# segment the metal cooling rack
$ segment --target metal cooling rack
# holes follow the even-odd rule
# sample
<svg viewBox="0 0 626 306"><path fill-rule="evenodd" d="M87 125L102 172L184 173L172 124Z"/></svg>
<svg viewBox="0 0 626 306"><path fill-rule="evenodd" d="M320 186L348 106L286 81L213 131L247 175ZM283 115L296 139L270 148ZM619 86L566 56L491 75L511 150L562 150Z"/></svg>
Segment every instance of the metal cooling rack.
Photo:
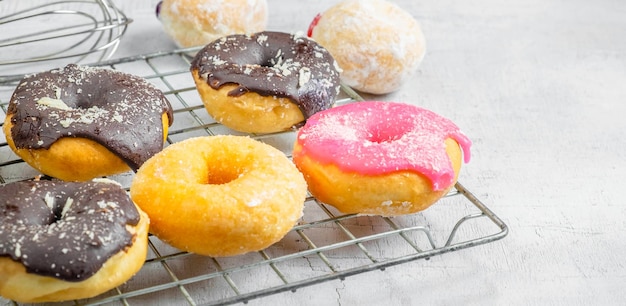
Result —
<svg viewBox="0 0 626 306"><path fill-rule="evenodd" d="M92 305L111 304L134 305L140 304L159 305L215 305L232 304L337 279L374 270L383 270L388 267L488 243L504 238L509 231L506 224L461 184L457 183L451 192L430 208L417 214L393 218L369 216L345 215L311 197L306 200L304 214L298 225L279 242L265 250L234 257L214 258L182 252L167 245L154 236L150 237L148 259L139 273L123 285L97 297L68 304ZM174 108L175 119L167 140L170 144L190 137L223 134L241 134L216 123L205 111L188 69L190 60L186 53L193 49L139 56L106 62L102 65L144 77L163 90ZM4 135L0 134L0 184L34 177L37 173L14 154L7 145ZM254 138L274 146L289 156L296 134L292 131L267 135L249 135ZM0 84L0 122L4 122L8 101L15 84ZM349 88L344 88L338 104L349 103L361 98ZM112 177L128 188L132 179L132 172ZM0 298L1 305L13 303Z"/></svg>

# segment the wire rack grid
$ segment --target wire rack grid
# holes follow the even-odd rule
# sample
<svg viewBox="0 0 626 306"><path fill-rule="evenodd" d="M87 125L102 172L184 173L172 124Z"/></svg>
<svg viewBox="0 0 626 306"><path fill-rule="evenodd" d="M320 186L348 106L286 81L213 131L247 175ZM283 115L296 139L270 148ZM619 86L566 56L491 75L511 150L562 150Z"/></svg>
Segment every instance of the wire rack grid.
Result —
<svg viewBox="0 0 626 306"><path fill-rule="evenodd" d="M306 200L303 218L281 241L264 250L233 257L215 258L186 253L169 246L154 236L149 236L149 256L139 273L123 285L94 298L65 303L69 305L100 305L104 304L139 305L147 304L154 305L186 304L191 305L219 305L239 303L270 295L370 271L383 270L388 267L488 243L504 238L508 232L508 226L465 187L457 183L451 192L427 210L417 214L393 218L341 214L333 208L309 196ZM241 134L216 123L204 109L189 72L189 52L194 50L188 49L132 57L105 62L101 65L142 76L163 90L174 108L174 122L169 131L168 145L191 137L224 134ZM31 178L39 174L12 153L6 142L4 135L0 134L0 184ZM249 136L278 148L289 157L295 137L294 131L273 134ZM15 83L0 84L0 122L4 121L9 99ZM351 103L361 98L349 88L345 86L336 104ZM126 173L112 177L128 189L134 173ZM3 304L17 304L0 298Z"/></svg>

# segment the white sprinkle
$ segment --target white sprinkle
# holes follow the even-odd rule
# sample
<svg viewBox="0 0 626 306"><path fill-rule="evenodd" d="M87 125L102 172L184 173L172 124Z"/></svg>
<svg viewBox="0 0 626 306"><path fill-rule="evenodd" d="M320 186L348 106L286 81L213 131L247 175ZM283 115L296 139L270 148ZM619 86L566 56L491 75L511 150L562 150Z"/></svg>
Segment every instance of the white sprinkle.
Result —
<svg viewBox="0 0 626 306"><path fill-rule="evenodd" d="M50 209L51 210L53 210L54 204L54 198L49 192L45 194L44 200L46 204Z"/></svg>
<svg viewBox="0 0 626 306"><path fill-rule="evenodd" d="M61 217L63 218L70 208L73 203L73 199L72 198L68 198L63 208L61 213Z"/></svg>
<svg viewBox="0 0 626 306"><path fill-rule="evenodd" d="M218 58L214 58L213 60L213 64L216 65L222 65L226 63L227 62Z"/></svg>
<svg viewBox="0 0 626 306"><path fill-rule="evenodd" d="M311 77L311 72L309 68L307 67L302 67L299 71L299 87L303 87L304 85L310 81Z"/></svg>
<svg viewBox="0 0 626 306"><path fill-rule="evenodd" d="M268 38L269 37L263 34L262 34L257 37L257 44L258 42L261 46L264 42L266 42Z"/></svg>
<svg viewBox="0 0 626 306"><path fill-rule="evenodd" d="M104 183L116 185L121 187L122 185L118 182L110 179L104 178L95 178L91 181L98 183Z"/></svg>
<svg viewBox="0 0 626 306"><path fill-rule="evenodd" d="M301 38L308 38L303 31L298 31L293 34L294 41L295 40L297 40Z"/></svg>
<svg viewBox="0 0 626 306"><path fill-rule="evenodd" d="M60 120L59 123L65 128L67 128L74 122L76 121L70 118L65 118L67 119Z"/></svg>
<svg viewBox="0 0 626 306"><path fill-rule="evenodd" d="M71 108L64 102L60 99L56 99L48 97L44 97L39 99L36 103L43 106L54 108L62 110L71 110Z"/></svg>

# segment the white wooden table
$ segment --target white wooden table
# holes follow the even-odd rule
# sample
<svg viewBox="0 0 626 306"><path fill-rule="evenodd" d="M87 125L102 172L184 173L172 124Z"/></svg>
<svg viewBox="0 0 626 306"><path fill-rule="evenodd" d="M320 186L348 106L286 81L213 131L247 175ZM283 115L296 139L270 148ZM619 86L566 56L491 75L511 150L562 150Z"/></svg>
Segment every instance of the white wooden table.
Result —
<svg viewBox="0 0 626 306"><path fill-rule="evenodd" d="M415 103L454 120L473 141L472 160L462 170L460 180L508 224L511 233L502 240L477 247L362 274L253 300L248 305L623 305L626 301L626 265L622 257L626 252L626 200L622 191L626 180L626 124L623 120L626 108L626 2L615 0L584 1L580 0L446 1L396 1L420 21L427 40L427 53L419 70L401 90L389 95L367 98ZM164 35L154 14L155 0L118 1L119 7L133 20L114 58L175 49L174 44ZM336 1L303 1L269 0L271 16L268 30L304 31L313 17Z"/></svg>

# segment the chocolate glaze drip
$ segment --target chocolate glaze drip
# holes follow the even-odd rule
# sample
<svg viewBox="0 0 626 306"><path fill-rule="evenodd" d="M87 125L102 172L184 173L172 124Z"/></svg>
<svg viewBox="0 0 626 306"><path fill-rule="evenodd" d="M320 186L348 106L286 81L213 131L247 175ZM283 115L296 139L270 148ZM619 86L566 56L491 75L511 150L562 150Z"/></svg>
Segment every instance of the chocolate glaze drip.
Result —
<svg viewBox="0 0 626 306"><path fill-rule="evenodd" d="M7 113L13 116L11 134L17 148L36 149L48 148L61 137L80 137L93 140L104 146L124 160L133 170L137 170L146 160L161 150L163 145L162 113L168 114L170 126L173 119L171 107L162 92L142 78L109 69L83 67L72 64L62 69L53 70L25 77L17 87L12 96Z"/></svg>
<svg viewBox="0 0 626 306"><path fill-rule="evenodd" d="M110 257L132 245L134 236L126 230L126 225L137 225L140 219L140 215L124 190L116 183L104 180L96 180L84 183L53 181L28 181L11 183L0 187L0 256L6 256L25 265L27 272L69 281L82 281L95 274Z"/></svg>
<svg viewBox="0 0 626 306"><path fill-rule="evenodd" d="M191 71L197 70L199 74L212 88L217 89L227 84L237 84L237 88L229 92L229 96L238 96L250 92L255 92L263 96L274 96L287 98L297 104L306 119L317 112L330 108L339 92L339 77L340 73L335 60L326 49L307 37L278 32L272 32L266 31L257 33L251 36L237 34L224 37L209 44L197 53L191 64Z"/></svg>

